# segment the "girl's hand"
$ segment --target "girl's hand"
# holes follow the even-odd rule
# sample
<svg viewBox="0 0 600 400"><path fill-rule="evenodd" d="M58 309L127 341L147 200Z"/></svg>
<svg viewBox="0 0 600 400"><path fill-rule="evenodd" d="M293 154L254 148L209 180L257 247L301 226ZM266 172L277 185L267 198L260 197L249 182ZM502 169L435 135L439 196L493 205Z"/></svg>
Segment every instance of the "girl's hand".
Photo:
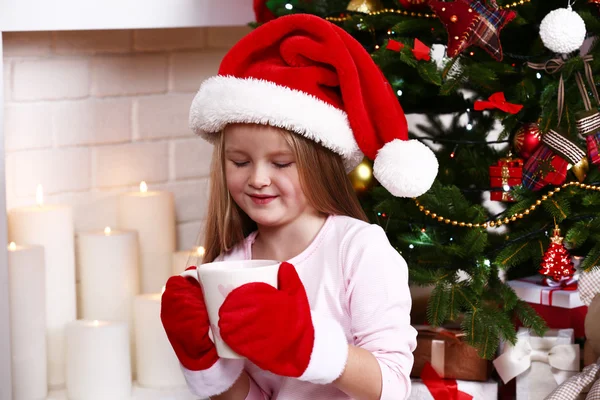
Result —
<svg viewBox="0 0 600 400"><path fill-rule="evenodd" d="M167 281L165 290L162 296L161 305L161 319L168 338L181 364L189 370L196 371L209 369L219 359L214 344L209 337L209 321L201 287L196 279L192 277L174 276Z"/></svg>
<svg viewBox="0 0 600 400"><path fill-rule="evenodd" d="M234 351L247 358L259 367L279 375L293 377L316 383L331 383L341 375L344 369L348 355L348 345L344 331L336 321L323 317L311 312L305 289L293 265L284 262L280 266L278 276L278 289L264 283L249 283L235 289L228 295L219 311L219 327L222 338Z"/></svg>

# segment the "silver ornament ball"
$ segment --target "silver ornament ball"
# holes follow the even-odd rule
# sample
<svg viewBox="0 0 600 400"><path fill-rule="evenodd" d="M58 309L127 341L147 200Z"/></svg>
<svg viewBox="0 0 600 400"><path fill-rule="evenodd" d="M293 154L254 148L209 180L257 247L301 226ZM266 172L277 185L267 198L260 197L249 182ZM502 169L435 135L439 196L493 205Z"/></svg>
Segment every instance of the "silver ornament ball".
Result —
<svg viewBox="0 0 600 400"><path fill-rule="evenodd" d="M549 49L557 53L569 53L579 49L583 43L586 35L585 23L581 17L570 8L562 8L554 10L544 17L540 25L540 36L545 46Z"/></svg>

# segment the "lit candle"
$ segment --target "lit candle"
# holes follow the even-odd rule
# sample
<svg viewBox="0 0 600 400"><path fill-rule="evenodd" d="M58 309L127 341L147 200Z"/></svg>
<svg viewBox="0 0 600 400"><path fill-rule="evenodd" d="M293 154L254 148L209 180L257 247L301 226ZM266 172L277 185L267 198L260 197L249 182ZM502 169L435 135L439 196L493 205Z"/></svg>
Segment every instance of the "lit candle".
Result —
<svg viewBox="0 0 600 400"><path fill-rule="evenodd" d="M42 187L38 185L37 196L37 205L26 207L15 208L8 211L8 226L9 240L22 244L33 245L40 245L44 247L45 269L45 294L48 376L48 385L52 388L59 388L65 385L65 328L66 324L76 319L75 259L74 252L74 234L72 208L64 205L43 205L43 194Z"/></svg>
<svg viewBox="0 0 600 400"><path fill-rule="evenodd" d="M186 385L179 363L167 337L160 318L161 300L162 293L136 295L134 309L137 374L137 381L140 386L155 388L182 387Z"/></svg>
<svg viewBox="0 0 600 400"><path fill-rule="evenodd" d="M80 314L82 319L93 320L105 320L126 322L130 328L132 350L134 345L133 338L133 303L135 295L140 294L139 281L139 266L137 233L133 231L115 230L107 227L103 230L79 232L77 241L78 267L80 279Z"/></svg>
<svg viewBox="0 0 600 400"><path fill-rule="evenodd" d="M12 241L8 247L8 282L11 352L11 360L13 399L18 400L45 399L47 397L46 328L44 250L42 246L18 246Z"/></svg>
<svg viewBox="0 0 600 400"><path fill-rule="evenodd" d="M105 400L130 400L132 393L132 378L130 362L129 331L127 324L123 322L115 322L92 320L77 320L68 324L66 330L67 342L66 357L67 361L66 382L68 399Z"/></svg>
<svg viewBox="0 0 600 400"><path fill-rule="evenodd" d="M141 293L152 293L159 292L171 273L172 255L175 249L176 241L176 225L174 201L172 193L163 191L148 191L144 181L140 185L140 191L127 193L119 196L118 211L118 222L119 228L137 231L139 240Z"/></svg>
<svg viewBox="0 0 600 400"><path fill-rule="evenodd" d="M174 252L172 258L172 268L171 275L177 275L181 273L190 266L197 266L201 264L205 251L204 247L200 246L193 250Z"/></svg>

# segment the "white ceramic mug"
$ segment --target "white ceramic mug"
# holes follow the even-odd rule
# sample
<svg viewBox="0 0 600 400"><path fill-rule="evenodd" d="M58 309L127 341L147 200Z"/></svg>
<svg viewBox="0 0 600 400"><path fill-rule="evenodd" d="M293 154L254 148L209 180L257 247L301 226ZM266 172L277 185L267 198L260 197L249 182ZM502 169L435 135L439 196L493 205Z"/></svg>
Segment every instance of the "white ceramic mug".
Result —
<svg viewBox="0 0 600 400"><path fill-rule="evenodd" d="M236 261L222 261L202 264L195 270L188 270L180 275L185 276L191 276L198 280L201 284L208 313L213 341L219 357L236 359L243 358L229 347L221 338L218 327L219 317L219 310L228 294L234 289L247 283L262 282L277 288L277 278L280 262L269 260L240 260Z"/></svg>

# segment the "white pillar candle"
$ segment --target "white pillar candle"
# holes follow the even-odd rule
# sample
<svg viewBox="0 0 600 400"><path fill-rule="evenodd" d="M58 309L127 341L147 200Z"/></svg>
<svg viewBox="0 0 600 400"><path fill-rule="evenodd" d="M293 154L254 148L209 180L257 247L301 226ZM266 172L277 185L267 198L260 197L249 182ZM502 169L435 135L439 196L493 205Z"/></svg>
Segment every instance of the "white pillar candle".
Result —
<svg viewBox="0 0 600 400"><path fill-rule="evenodd" d="M68 398L72 400L122 400L131 400L132 386L128 324L122 322L78 320L68 324L66 329L67 345L67 363L66 384Z"/></svg>
<svg viewBox="0 0 600 400"><path fill-rule="evenodd" d="M76 319L75 259L74 250L74 233L72 207L61 205L43 205L41 198L41 188L38 188L38 205L34 206L11 209L8 213L8 222L9 240L20 244L39 245L44 246L45 267L47 356L48 366L48 385L52 388L59 388L65 385L65 328L66 324Z"/></svg>
<svg viewBox="0 0 600 400"><path fill-rule="evenodd" d="M140 386L158 388L178 387L186 385L178 360L168 340L160 319L161 299L161 293L145 294L136 296L134 310L137 372L137 381Z"/></svg>
<svg viewBox="0 0 600 400"><path fill-rule="evenodd" d="M172 258L172 268L171 275L176 275L180 274L186 270L190 266L199 266L202 262L203 257L205 253L204 247L200 246L195 249L187 251L180 251L173 253Z"/></svg>
<svg viewBox="0 0 600 400"><path fill-rule="evenodd" d="M175 249L176 241L176 225L174 201L172 193L163 191L147 191L145 186L141 185L140 191L127 193L119 196L118 209L118 222L119 228L133 230L138 232L140 252L140 265L141 293L152 293L159 292L171 273L172 255Z"/></svg>
<svg viewBox="0 0 600 400"><path fill-rule="evenodd" d="M128 323L131 338L132 356L133 354L133 305L134 297L140 293L138 247L137 232L133 231L115 230L107 227L103 230L83 232L78 233L77 248L80 283L80 313L81 319L119 321Z"/></svg>
<svg viewBox="0 0 600 400"><path fill-rule="evenodd" d="M12 373L13 400L32 400L45 399L47 395L46 328L45 290L44 249L40 246L17 246L13 241L8 248L8 280Z"/></svg>

